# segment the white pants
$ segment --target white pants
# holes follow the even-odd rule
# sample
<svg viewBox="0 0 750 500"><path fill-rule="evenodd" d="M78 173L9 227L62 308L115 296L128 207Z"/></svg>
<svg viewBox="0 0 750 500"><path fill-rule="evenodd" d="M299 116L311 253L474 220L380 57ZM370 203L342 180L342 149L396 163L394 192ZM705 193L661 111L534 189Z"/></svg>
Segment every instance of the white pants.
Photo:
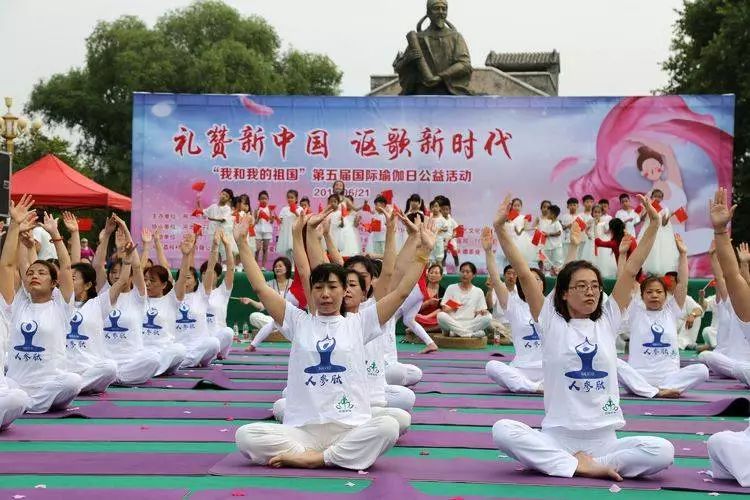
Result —
<svg viewBox="0 0 750 500"><path fill-rule="evenodd" d="M215 331L211 332L211 336L215 338L219 341L220 348L219 349L219 354L223 359L227 357L230 349L231 349L233 340L233 330L228 327L218 327Z"/></svg>
<svg viewBox="0 0 750 500"><path fill-rule="evenodd" d="M387 363L385 371L386 383L392 385L409 386L417 384L422 378L423 374L420 368L414 365L397 362Z"/></svg>
<svg viewBox="0 0 750 500"><path fill-rule="evenodd" d="M111 360L102 360L97 363L78 373L82 379L82 386L79 393L104 393L109 386L116 381L117 375L117 364Z"/></svg>
<svg viewBox="0 0 750 500"><path fill-rule="evenodd" d="M127 386L143 384L155 375L159 368L160 360L158 354L143 350L135 353L132 358L125 360L117 360L117 377L115 383L117 385L123 385Z"/></svg>
<svg viewBox="0 0 750 500"><path fill-rule="evenodd" d="M269 321L263 324L255 335L251 343L251 345L257 348L264 341L273 333L274 329L274 323L271 317L268 315ZM252 313L255 314L259 314L262 316L266 316L259 313ZM260 320L255 323L259 324ZM252 325L255 326L255 324Z"/></svg>
<svg viewBox="0 0 750 500"><path fill-rule="evenodd" d="M393 385L387 384L385 387L386 406L390 408L398 408L410 413L415 405L416 395L412 390L406 387L399 385Z"/></svg>
<svg viewBox="0 0 750 500"><path fill-rule="evenodd" d="M486 366L486 373L488 377L501 387L515 393L533 393L537 392L543 388L543 373L541 369L527 369L514 367L504 363L494 360L490 360Z"/></svg>
<svg viewBox="0 0 750 500"><path fill-rule="evenodd" d="M59 371L52 377L45 379L44 383L37 385L25 385L19 384L17 380L13 380L19 388L29 396L31 402L27 409L28 413L44 413L50 410L62 409L66 408L75 397L79 394L82 384L82 378L78 374L67 372Z"/></svg>
<svg viewBox="0 0 750 500"><path fill-rule="evenodd" d="M702 335L704 342L712 347L716 347L717 343L717 339L718 331L716 327L708 326L702 330Z"/></svg>
<svg viewBox="0 0 750 500"><path fill-rule="evenodd" d="M22 390L3 386L0 390L0 432L8 427L16 418L20 417L31 404L31 400L27 394Z"/></svg>
<svg viewBox="0 0 750 500"><path fill-rule="evenodd" d="M248 424L239 428L236 433L236 441L240 452L254 464L265 465L272 458L280 454L298 454L310 449L322 452L325 465L355 470L363 470L369 468L378 457L393 447L399 435L399 423L392 417L384 415L372 418L365 423L355 427L334 423L308 425L300 427L294 427L281 424L259 423Z"/></svg>
<svg viewBox="0 0 750 500"><path fill-rule="evenodd" d="M249 315L249 322L252 327L259 329L261 329L268 324L273 324L273 318L269 315L259 312L254 312Z"/></svg>
<svg viewBox="0 0 750 500"><path fill-rule="evenodd" d="M177 371L184 360L187 352L186 347L182 344L174 343L172 344L158 347L153 351L159 356L159 366L154 376L166 375L170 375Z"/></svg>
<svg viewBox="0 0 750 500"><path fill-rule="evenodd" d="M713 371L725 377L734 378L749 386L750 386L750 362L740 361L731 358L725 355L715 351L705 351L699 354L699 360L707 366Z"/></svg>
<svg viewBox="0 0 750 500"><path fill-rule="evenodd" d="M660 437L640 436L618 439L614 430L608 429L585 431L572 431L560 428L536 430L523 423L510 420L500 420L494 424L492 431L493 439L496 447L525 466L551 476L572 477L578 465L578 461L574 454L580 451L593 456L599 464L612 467L623 477L634 477L654 474L670 466L674 458L674 446L668 441Z"/></svg>
<svg viewBox="0 0 750 500"><path fill-rule="evenodd" d="M618 358L617 363L617 373L619 382L628 392L642 397L653 398L658 393L660 389L670 389L679 391L681 393L688 389L708 380L709 376L708 368L704 365L700 364L694 364L681 368L677 371L663 377L661 381L653 380L649 381L639 372L628 363Z"/></svg>
<svg viewBox="0 0 750 500"><path fill-rule="evenodd" d="M456 319L448 313L442 311L437 314L437 321L442 330L449 332L451 335L461 337L481 337L486 336L484 330L491 325L491 314L479 315L471 319L462 320Z"/></svg>
<svg viewBox="0 0 750 500"><path fill-rule="evenodd" d="M429 345L434 343L433 339L431 338L422 325L419 324L415 319L420 310L423 303L423 296L421 291L418 286L414 287L407 298L398 310L395 316L396 319L401 315L404 325L411 330L414 334L418 336L425 345Z"/></svg>
<svg viewBox="0 0 750 500"><path fill-rule="evenodd" d="M743 487L750 487L750 462L748 458L750 454L750 431L740 432L723 431L712 435L708 440L707 445L714 478L725 479L734 479Z"/></svg>
<svg viewBox="0 0 750 500"><path fill-rule="evenodd" d="M220 347L219 340L213 337L207 336L195 340L190 344L186 346L187 350L185 358L180 366L181 368L200 367L208 366L215 359L219 352Z"/></svg>
<svg viewBox="0 0 750 500"><path fill-rule="evenodd" d="M686 328L685 321L680 321L678 324L679 327L678 332L678 343L679 349L685 349L688 345L692 345L696 344L698 335L700 331L701 318L695 318L692 328Z"/></svg>

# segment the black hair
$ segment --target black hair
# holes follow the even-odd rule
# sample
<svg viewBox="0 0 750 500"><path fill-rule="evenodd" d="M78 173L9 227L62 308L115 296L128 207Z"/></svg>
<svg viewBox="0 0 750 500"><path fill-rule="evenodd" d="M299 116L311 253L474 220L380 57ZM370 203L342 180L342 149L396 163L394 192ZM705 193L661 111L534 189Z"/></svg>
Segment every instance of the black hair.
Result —
<svg viewBox="0 0 750 500"><path fill-rule="evenodd" d="M665 273L665 276L667 276L671 277L674 281L676 283L680 282L679 281L679 276L677 271L670 271Z"/></svg>
<svg viewBox="0 0 750 500"><path fill-rule="evenodd" d="M333 200L338 204L340 201L340 199L338 195L336 194L332 194L328 196L327 201L329 203Z"/></svg>
<svg viewBox="0 0 750 500"><path fill-rule="evenodd" d="M474 275L478 274L477 273L477 269L474 263L468 261L463 263L459 266L459 270L462 270L467 265Z"/></svg>
<svg viewBox="0 0 750 500"><path fill-rule="evenodd" d="M87 295L86 300L94 299L97 296L96 285L97 280L96 271L92 265L87 263L79 262L71 265L72 271L78 271L81 275L84 284L91 284L87 291Z"/></svg>
<svg viewBox="0 0 750 500"><path fill-rule="evenodd" d="M427 272L429 273L432 269L436 267L440 269L441 277L443 273L443 266L438 263L434 263L428 267Z"/></svg>
<svg viewBox="0 0 750 500"><path fill-rule="evenodd" d="M289 258L282 256L278 256L273 263L272 268L273 270L278 262L283 262L286 269L285 276L288 280L292 278L292 264Z"/></svg>
<svg viewBox="0 0 750 500"><path fill-rule="evenodd" d="M523 207L523 201L519 198L516 197L511 200L511 205L513 205L517 200Z"/></svg>
<svg viewBox="0 0 750 500"><path fill-rule="evenodd" d="M657 193L661 195L663 199L664 195L664 194L662 190L658 189L653 189L651 193L652 198L656 193Z"/></svg>
<svg viewBox="0 0 750 500"><path fill-rule="evenodd" d="M240 203L246 203L248 207L248 210L251 210L251 203L249 195L243 193L236 197L234 206L236 210L238 208Z"/></svg>
<svg viewBox="0 0 750 500"><path fill-rule="evenodd" d="M621 193L619 197L619 201L621 202L626 199L628 199L629 201L630 197L629 194L625 193Z"/></svg>
<svg viewBox="0 0 750 500"><path fill-rule="evenodd" d="M120 266L121 269L124 264L125 264L123 260L120 258L116 258L110 262L107 268L107 279L111 286L113 284L110 280L110 275L112 271L116 266Z"/></svg>
<svg viewBox="0 0 750 500"><path fill-rule="evenodd" d="M309 206L310 202L310 199L306 196L303 196L299 201L301 205L303 202L307 202Z"/></svg>
<svg viewBox="0 0 750 500"><path fill-rule="evenodd" d="M215 278L219 278L221 275L223 270L222 265L217 262L214 265ZM206 273L208 265L208 261L204 261L199 268L200 274L202 276Z"/></svg>
<svg viewBox="0 0 750 500"><path fill-rule="evenodd" d="M58 268L56 267L48 261L42 260L37 260L33 262L28 266L30 267L35 264L39 264L47 268L48 271L53 282L57 282L58 278Z"/></svg>
<svg viewBox="0 0 750 500"><path fill-rule="evenodd" d="M370 274L371 278L375 278L379 276L378 269L372 259L366 256L360 255L356 255L347 259L345 263L345 267L347 270L351 269L354 265L359 263L365 267L366 271ZM367 289L367 296L368 298L373 294L372 285L368 291Z"/></svg>
<svg viewBox="0 0 750 500"><path fill-rule="evenodd" d="M507 273L507 271L513 269L512 266L513 265L506 265L503 270L503 274Z"/></svg>
<svg viewBox="0 0 750 500"><path fill-rule="evenodd" d="M380 203L387 205L387 200L383 195L379 195L375 197L374 202L375 204Z"/></svg>
<svg viewBox="0 0 750 500"><path fill-rule="evenodd" d="M420 206L419 205L419 210L423 213L425 212L425 208L424 201L419 194L415 193L414 193L407 199L406 208L408 212L411 202L418 202Z"/></svg>
<svg viewBox="0 0 750 500"><path fill-rule="evenodd" d="M594 201L594 197L592 195L588 194L585 195L584 195L582 199L584 203L585 202L589 200Z"/></svg>
<svg viewBox="0 0 750 500"><path fill-rule="evenodd" d="M598 201L599 206L600 205L604 204L609 205L609 200L603 198Z"/></svg>
<svg viewBox="0 0 750 500"><path fill-rule="evenodd" d="M610 238L618 243L622 241L625 233L625 225L623 221L617 218L612 218L608 224L612 237Z"/></svg>
<svg viewBox="0 0 750 500"><path fill-rule="evenodd" d="M379 277L382 272L382 260L378 259L371 259L373 265L375 269L375 277Z"/></svg>
<svg viewBox="0 0 750 500"><path fill-rule="evenodd" d="M662 287L665 294L667 293L668 288L662 277L656 276L649 276L641 282L640 287L640 292L642 297L646 289L651 283L658 282Z"/></svg>
<svg viewBox="0 0 750 500"><path fill-rule="evenodd" d="M344 289L345 289L346 285L347 271L343 267L336 264L324 263L317 266L311 271L309 280L311 289L318 283L327 283L331 275L334 275ZM340 310L341 315L345 315L344 303L342 299Z"/></svg>
<svg viewBox="0 0 750 500"><path fill-rule="evenodd" d="M559 206L555 205L552 205L548 207L548 213L550 213L556 217L558 217L560 214L561 210Z"/></svg>
<svg viewBox="0 0 750 500"><path fill-rule="evenodd" d="M294 189L291 189L287 191L287 197L289 194L293 194L295 197L295 198L299 199L299 195L298 191Z"/></svg>
<svg viewBox="0 0 750 500"><path fill-rule="evenodd" d="M229 198L229 202L230 206L234 206L234 199L235 201L233 190L232 190L229 188L224 188L220 191L222 192L226 192L228 194Z"/></svg>
<svg viewBox="0 0 750 500"><path fill-rule="evenodd" d="M566 205L575 204L579 204L579 200L577 198L573 197L567 199Z"/></svg>
<svg viewBox="0 0 750 500"><path fill-rule="evenodd" d="M541 279L542 285L542 294L546 296L546 283L544 273L540 269L536 268L530 268L530 271L535 274ZM526 302L525 294L523 290L522 284L520 280L517 280L516 287L517 292L520 299Z"/></svg>
<svg viewBox="0 0 750 500"><path fill-rule="evenodd" d="M442 195L439 195L434 198L438 201L440 207L445 207L443 206L451 207L451 205L450 200L446 197Z"/></svg>
<svg viewBox="0 0 750 500"><path fill-rule="evenodd" d="M163 291L163 295L167 294L172 290L173 286L172 282L169 279L170 275L170 271L166 267L159 265L154 265L144 272L144 275L148 275L157 278L161 282L166 284L166 285Z"/></svg>
<svg viewBox="0 0 750 500"><path fill-rule="evenodd" d="M55 266L55 267L59 269L60 266L59 261L57 258L50 258L45 260L47 261L47 262Z"/></svg>
<svg viewBox="0 0 750 500"><path fill-rule="evenodd" d="M567 302L563 297L568 291L574 273L580 270L592 270L595 274L600 288L599 297L596 308L588 318L594 321L598 320L602 314L603 283L601 274L598 268L590 262L583 260L576 260L568 263L562 268L558 274L554 294L554 306L557 313L564 318L567 323L571 318L569 311Z"/></svg>
<svg viewBox="0 0 750 500"><path fill-rule="evenodd" d="M261 196L266 195L264 196L269 197L268 192L265 190L261 190L258 194L258 198L259 200Z"/></svg>
<svg viewBox="0 0 750 500"><path fill-rule="evenodd" d="M546 204L548 205L548 209L552 204L552 202L548 200L542 200L540 204L540 210Z"/></svg>
<svg viewBox="0 0 750 500"><path fill-rule="evenodd" d="M408 221L409 219L412 223L416 224L416 219L419 218L420 222L424 222L425 217L423 212L412 212L407 215Z"/></svg>
<svg viewBox="0 0 750 500"><path fill-rule="evenodd" d="M351 269L347 269L347 282L349 276L352 275L356 276L359 286L363 293L366 293L366 286L364 278L362 275ZM347 286L346 282L345 284L345 288Z"/></svg>

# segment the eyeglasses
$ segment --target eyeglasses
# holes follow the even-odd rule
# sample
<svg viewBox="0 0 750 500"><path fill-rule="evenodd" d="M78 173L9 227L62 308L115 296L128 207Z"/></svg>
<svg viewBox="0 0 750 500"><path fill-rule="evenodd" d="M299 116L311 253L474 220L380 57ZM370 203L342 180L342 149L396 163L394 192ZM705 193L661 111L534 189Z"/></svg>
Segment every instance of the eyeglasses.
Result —
<svg viewBox="0 0 750 500"><path fill-rule="evenodd" d="M579 293L585 293L589 291L596 293L600 292L601 288L598 283L579 283L571 287L568 289L574 290Z"/></svg>

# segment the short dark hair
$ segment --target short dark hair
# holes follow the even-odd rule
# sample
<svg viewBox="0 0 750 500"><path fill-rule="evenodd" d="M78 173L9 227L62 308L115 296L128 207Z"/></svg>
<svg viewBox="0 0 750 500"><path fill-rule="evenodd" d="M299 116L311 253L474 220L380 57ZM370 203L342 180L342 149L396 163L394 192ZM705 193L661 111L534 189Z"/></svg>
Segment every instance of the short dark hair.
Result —
<svg viewBox="0 0 750 500"><path fill-rule="evenodd" d="M542 293L546 296L546 286L545 275L540 269L536 268L530 268L529 270L533 273L537 275L541 280L543 285L542 289ZM526 300L525 294L523 290L522 284L520 280L517 279L516 288L519 298L525 302Z"/></svg>
<svg viewBox="0 0 750 500"><path fill-rule="evenodd" d="M170 278L170 271L166 267L159 265L154 265L145 271L144 275L148 275L152 277L156 278L161 282L166 284L163 294L165 295L171 291L173 287L172 283L169 278Z"/></svg>
<svg viewBox="0 0 750 500"><path fill-rule="evenodd" d="M344 289L346 286L347 270L336 264L324 263L315 267L311 272L309 280L311 289L316 283L327 283L331 275L334 275ZM340 314L344 315L345 313L343 299L340 310Z"/></svg>
<svg viewBox="0 0 750 500"><path fill-rule="evenodd" d="M222 273L223 270L222 265L217 262L214 265L214 271L216 275L216 278L220 277ZM201 265L199 269L200 273L201 276L205 274L207 270L208 265L208 261L204 261Z"/></svg>
<svg viewBox="0 0 750 500"><path fill-rule="evenodd" d="M220 191L227 193L230 199L229 200L230 203L233 207L234 203L234 194L232 189L228 188L224 188Z"/></svg>
<svg viewBox="0 0 750 500"><path fill-rule="evenodd" d="M285 277L290 280L292 276L292 265L290 259L284 256L279 256L273 261L272 270L278 262L283 262L286 268Z"/></svg>
<svg viewBox="0 0 750 500"><path fill-rule="evenodd" d="M652 198L656 193L657 193L663 197L664 195L663 191L660 189L653 189L651 193Z"/></svg>
<svg viewBox="0 0 750 500"><path fill-rule="evenodd" d="M269 196L267 191L265 190L261 190L258 194L258 200L261 196L265 195L267 197Z"/></svg>
<svg viewBox="0 0 750 500"><path fill-rule="evenodd" d="M477 274L477 269L474 263L468 261L463 263L459 266L459 270L461 270L466 266L468 266L472 273L475 275Z"/></svg>
<svg viewBox="0 0 750 500"><path fill-rule="evenodd" d="M675 283L679 282L679 275L677 271L670 271L665 273L665 276L668 276L674 279Z"/></svg>
<svg viewBox="0 0 750 500"><path fill-rule="evenodd" d="M58 278L58 268L48 261L44 260L36 260L29 265L29 267L36 264L39 264L46 267L51 277L52 281L57 282Z"/></svg>
<svg viewBox="0 0 750 500"><path fill-rule="evenodd" d="M241 203L246 203L250 209L251 205L251 204L249 195L243 193L238 196L237 197L234 204L235 208Z"/></svg>
<svg viewBox="0 0 750 500"><path fill-rule="evenodd" d="M442 265L438 264L439 263L434 263L428 267L427 272L429 273L433 268L437 268L440 270L441 276L443 273L443 269Z"/></svg>
<svg viewBox="0 0 750 500"><path fill-rule="evenodd" d="M189 267L189 272L192 273L195 281L195 287L192 291L191 289L190 292L194 292L196 291L198 287L200 282L199 280L199 276L197 270L192 266ZM178 270L177 279L179 279L180 275L180 273Z"/></svg>
<svg viewBox="0 0 750 500"><path fill-rule="evenodd" d="M386 198L385 198L382 194L375 197L374 202L375 204L380 203L387 205L388 203Z"/></svg>
<svg viewBox="0 0 750 500"><path fill-rule="evenodd" d="M552 205L548 207L548 212L551 213L556 217L558 217L560 214L561 210L559 206L555 205Z"/></svg>
<svg viewBox="0 0 750 500"><path fill-rule="evenodd" d="M579 200L577 198L573 197L570 198L569 197L566 203L567 205L574 204L579 204Z"/></svg>
<svg viewBox="0 0 750 500"><path fill-rule="evenodd" d="M630 197L629 194L625 193L621 193L619 197L619 201L621 202L626 199L628 199L629 201Z"/></svg>
<svg viewBox="0 0 750 500"><path fill-rule="evenodd" d="M293 189L291 189L286 192L287 196L290 194L292 194L296 197L294 198L299 198L299 194L297 190Z"/></svg>
<svg viewBox="0 0 750 500"><path fill-rule="evenodd" d="M306 203L310 204L310 199L306 196L304 196L299 200L301 205L304 202L308 202Z"/></svg>
<svg viewBox="0 0 750 500"><path fill-rule="evenodd" d="M540 204L540 210L546 203L549 206L553 205L551 204L553 203L549 200L545 200L547 199L543 200L542 200Z"/></svg>
<svg viewBox="0 0 750 500"><path fill-rule="evenodd" d="M594 197L592 195L588 194L585 194L582 199L584 202L589 200L594 201Z"/></svg>
<svg viewBox="0 0 750 500"><path fill-rule="evenodd" d="M600 205L604 204L609 205L609 200L604 198L600 199L598 202L599 206Z"/></svg>
<svg viewBox="0 0 750 500"><path fill-rule="evenodd" d="M601 274L598 268L590 262L583 260L576 260L568 263L562 268L558 274L554 294L554 306L557 313L564 318L567 323L571 318L566 300L562 297L568 291L573 274L579 270L590 270L594 272L600 287L600 294L596 309L591 314L588 318L594 321L598 320L602 314L603 285Z"/></svg>
<svg viewBox="0 0 750 500"><path fill-rule="evenodd" d="M327 201L329 203L333 200L337 202L338 204L339 200L339 196L336 194L332 194L328 196Z"/></svg>
<svg viewBox="0 0 750 500"><path fill-rule="evenodd" d="M445 207L443 206L451 207L450 199L442 195L439 195L435 197L435 200L437 200L440 207Z"/></svg>
<svg viewBox="0 0 750 500"><path fill-rule="evenodd" d="M503 270L503 274L507 273L509 269L510 270L513 269L512 265L506 265Z"/></svg>
<svg viewBox="0 0 750 500"><path fill-rule="evenodd" d="M354 265L359 263L365 267L366 271L370 274L371 278L375 278L379 276L380 272L380 268L373 261L373 259L363 255L356 255L347 259L344 265L345 269L350 270ZM370 289L366 291L368 299L373 293L372 284Z"/></svg>
<svg viewBox="0 0 750 500"><path fill-rule="evenodd" d="M348 276L353 275L355 275L357 278L359 286L363 293L366 293L366 286L364 278L361 274L351 269L349 269L348 268L346 276L348 281Z"/></svg>
<svg viewBox="0 0 750 500"><path fill-rule="evenodd" d="M651 283L657 282L661 285L666 295L668 288L662 277L656 276L649 276L642 281L640 285L640 292L642 296L646 289Z"/></svg>
<svg viewBox="0 0 750 500"><path fill-rule="evenodd" d="M87 289L87 300L95 298L97 296L96 285L97 280L96 271L90 263L79 262L71 265L72 271L78 271L81 275L84 284L90 284L93 285Z"/></svg>

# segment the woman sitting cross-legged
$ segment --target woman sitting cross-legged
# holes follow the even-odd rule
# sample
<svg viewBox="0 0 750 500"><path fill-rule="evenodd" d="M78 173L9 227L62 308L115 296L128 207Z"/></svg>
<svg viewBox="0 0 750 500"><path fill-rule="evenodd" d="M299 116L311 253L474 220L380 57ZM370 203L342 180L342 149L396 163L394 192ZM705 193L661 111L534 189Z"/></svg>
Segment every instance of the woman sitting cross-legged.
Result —
<svg viewBox="0 0 750 500"><path fill-rule="evenodd" d="M540 323L543 349L544 397L545 415L540 432L523 423L511 420L499 420L492 429L494 443L499 449L528 467L552 476L570 477L574 475L619 480L623 478L653 474L666 468L673 462L674 448L670 442L662 438L645 436L617 438L616 431L625 425L620 405L615 340L623 311L629 306L634 280L655 240L658 216L655 210L642 199L652 221L635 252L631 256L617 280L610 299L603 303L602 279L598 269L587 261L570 261L562 268L558 275L555 289L545 298L522 254L503 229L509 211L510 197L506 197L493 223L503 251L517 273L533 318ZM572 243L569 253L578 251Z"/></svg>
<svg viewBox="0 0 750 500"><path fill-rule="evenodd" d="M335 466L356 470L367 469L382 454L394 445L399 433L399 424L392 416L373 417L370 407L364 345L384 333L383 327L410 293L422 272L434 244L435 235L428 227L421 227L421 248L396 290L377 301L376 305L354 314L342 315L347 273L336 264L321 264L310 271L310 312L305 312L288 303L268 285L244 238L252 218L247 216L235 228L235 238L240 248L240 257L250 282L268 312L291 343L288 374L287 400L283 424L255 423L246 425L237 430L236 439L239 450L255 464L267 464L274 467L298 467L313 468ZM309 224L315 225L329 214L329 210L310 218Z"/></svg>

